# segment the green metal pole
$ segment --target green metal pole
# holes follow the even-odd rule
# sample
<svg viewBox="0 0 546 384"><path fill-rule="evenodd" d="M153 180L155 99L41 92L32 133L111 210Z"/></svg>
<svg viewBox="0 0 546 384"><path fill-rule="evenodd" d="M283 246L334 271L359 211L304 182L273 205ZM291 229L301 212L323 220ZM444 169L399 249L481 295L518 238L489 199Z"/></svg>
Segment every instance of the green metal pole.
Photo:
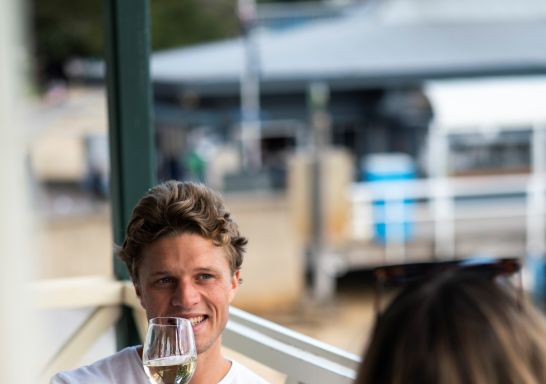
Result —
<svg viewBox="0 0 546 384"><path fill-rule="evenodd" d="M154 150L149 62L150 48L149 8L148 0L104 0L104 8L106 32L106 71L108 102L109 134L111 172L111 197L112 205L113 237L116 244L122 244L132 208L147 189L155 183ZM130 308L124 308L122 317L116 327L117 349L140 342ZM114 256L114 273L118 279L128 279L129 275L123 263Z"/></svg>

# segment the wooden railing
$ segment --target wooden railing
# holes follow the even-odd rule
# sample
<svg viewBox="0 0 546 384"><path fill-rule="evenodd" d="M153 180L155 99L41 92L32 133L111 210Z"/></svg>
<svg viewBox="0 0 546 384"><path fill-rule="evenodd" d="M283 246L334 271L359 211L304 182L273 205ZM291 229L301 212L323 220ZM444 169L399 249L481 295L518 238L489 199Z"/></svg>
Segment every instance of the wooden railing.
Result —
<svg viewBox="0 0 546 384"><path fill-rule="evenodd" d="M231 306L230 318L223 336L224 346L286 375L286 384L308 384L317 383L348 384L353 382L356 368L359 363L359 357ZM145 314L130 283L117 281L103 277L84 277L42 281L34 283L35 298L38 308L47 309L61 309L96 308L85 321L64 344L42 370L40 382L46 383L55 372L77 367L85 353L99 337L114 325L121 313L121 305L132 307L140 335L145 336L147 324Z"/></svg>

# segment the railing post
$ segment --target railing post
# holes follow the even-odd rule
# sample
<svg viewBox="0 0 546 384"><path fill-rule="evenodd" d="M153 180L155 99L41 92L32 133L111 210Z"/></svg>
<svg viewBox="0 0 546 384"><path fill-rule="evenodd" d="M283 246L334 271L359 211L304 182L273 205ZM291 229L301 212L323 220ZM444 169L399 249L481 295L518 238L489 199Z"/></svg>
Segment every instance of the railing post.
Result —
<svg viewBox="0 0 546 384"><path fill-rule="evenodd" d="M449 189L448 165L449 159L449 144L448 135L444 127L432 124L430 129L429 138L429 142L428 167L431 192L430 194L433 200L434 228L434 241L435 257L439 257L443 259L455 257L455 233L453 218L454 198Z"/></svg>
<svg viewBox="0 0 546 384"><path fill-rule="evenodd" d="M526 204L527 211L526 236L527 255L526 262L532 270L533 289L533 293L537 302L542 308L546 308L546 282L545 269L546 241L545 236L546 222L545 218L546 210L546 198L545 194L546 184L545 180L546 154L544 146L546 145L546 127L543 125L534 124L531 139L531 168L532 172L529 178L527 187Z"/></svg>
<svg viewBox="0 0 546 384"><path fill-rule="evenodd" d="M119 245L123 240L124 233L132 208L139 198L154 182L154 163L151 92L149 66L149 8L148 0L104 0L106 35L106 50L110 154L111 170L111 190L114 242ZM124 308L122 317L116 326L117 344L118 348L139 342L138 334L129 308ZM114 271L117 279L128 279L128 274L123 264L114 257Z"/></svg>

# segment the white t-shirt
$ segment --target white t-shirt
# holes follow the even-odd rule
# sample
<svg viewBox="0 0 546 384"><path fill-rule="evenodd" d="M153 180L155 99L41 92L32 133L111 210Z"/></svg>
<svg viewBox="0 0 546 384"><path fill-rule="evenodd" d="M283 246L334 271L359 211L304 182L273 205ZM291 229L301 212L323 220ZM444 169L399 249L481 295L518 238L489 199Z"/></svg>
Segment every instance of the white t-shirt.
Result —
<svg viewBox="0 0 546 384"><path fill-rule="evenodd" d="M149 380L143 368L142 362L137 350L137 346L126 348L108 357L98 361L90 365L82 367L72 371L59 372L51 379L50 384L145 384L149 384ZM231 367L227 374L218 384L268 384L266 381L236 361L232 361Z"/></svg>

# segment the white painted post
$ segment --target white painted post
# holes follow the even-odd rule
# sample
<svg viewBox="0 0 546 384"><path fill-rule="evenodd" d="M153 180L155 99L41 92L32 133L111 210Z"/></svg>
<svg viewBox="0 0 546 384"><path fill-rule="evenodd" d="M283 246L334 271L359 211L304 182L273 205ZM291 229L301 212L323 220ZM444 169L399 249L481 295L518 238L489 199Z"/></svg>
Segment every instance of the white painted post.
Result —
<svg viewBox="0 0 546 384"><path fill-rule="evenodd" d="M435 256L441 259L451 259L455 257L455 248L454 223L453 219L454 213L454 207L453 196L450 191L449 181L447 177L440 177L433 180L434 211L435 229Z"/></svg>
<svg viewBox="0 0 546 384"><path fill-rule="evenodd" d="M546 144L544 127L535 125L533 131L531 138L531 167L532 171L527 188L527 255L531 257L544 257L546 249L546 245L545 232L546 228L545 219L546 208L545 193L545 179L544 181L546 160L545 147Z"/></svg>
<svg viewBox="0 0 546 384"><path fill-rule="evenodd" d="M244 36L245 62L244 67L241 73L240 88L241 100L241 131L242 153L242 163L246 171L247 170L257 171L261 166L261 131L260 108L259 52L258 39L256 28L257 24L257 12L255 0L238 0L238 14L240 22L244 29Z"/></svg>
<svg viewBox="0 0 546 384"><path fill-rule="evenodd" d="M433 211L434 223L434 242L435 256L442 259L454 258L455 254L455 240L453 216L454 216L454 206L453 197L449 190L448 171L448 160L449 152L448 137L444 128L434 125L430 127L429 140L429 172Z"/></svg>
<svg viewBox="0 0 546 384"><path fill-rule="evenodd" d="M40 326L38 317L32 317L30 307L30 288L26 281L32 276L31 265L31 243L34 237L29 217L29 205L27 199L27 188L25 148L26 132L21 121L21 84L25 61L24 52L25 46L22 42L22 32L21 2L17 0L7 0L2 2L0 14L0 176L1 180L0 201L0 337L2 347L0 351L0 383L34 383L37 377L35 357L42 349L37 339L36 329Z"/></svg>
<svg viewBox="0 0 546 384"><path fill-rule="evenodd" d="M309 107L311 115L312 143L311 186L310 194L311 212L311 236L310 245L313 261L313 297L319 302L327 302L332 300L335 292L336 274L335 268L330 268L335 265L332 261L331 252L328 252L328 245L326 241L324 194L324 183L323 179L324 157L329 144L330 138L331 121L327 108L329 102L330 92L328 84L321 82L314 82L309 85L308 95L309 99Z"/></svg>

